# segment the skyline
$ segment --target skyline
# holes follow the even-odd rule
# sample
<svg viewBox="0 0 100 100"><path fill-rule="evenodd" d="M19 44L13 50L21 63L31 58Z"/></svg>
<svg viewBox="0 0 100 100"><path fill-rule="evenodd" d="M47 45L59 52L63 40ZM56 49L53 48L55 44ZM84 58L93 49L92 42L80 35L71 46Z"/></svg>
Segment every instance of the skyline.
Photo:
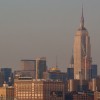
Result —
<svg viewBox="0 0 100 100"><path fill-rule="evenodd" d="M58 58L58 62L59 68L65 70L67 66L68 67L69 67L70 59L72 54L72 50L74 41L74 37L77 29L79 26L81 14L81 1L78 0L74 1L64 1L66 0L60 1L61 0L50 1L42 0L42 2L40 1L34 1L30 0L30 1L25 0L17 1L11 1L3 0L5 1L0 1L0 14L1 12L0 19L0 34L1 32L0 41L0 45L1 49L0 54L1 55L0 60L0 67L3 66L10 66L14 69L16 69L19 64L21 59L33 59L37 57L46 56L47 58L47 63L49 67L51 67L56 64L56 55ZM99 49L97 45L95 45L99 43L99 28L100 24L98 20L99 20L100 13L96 10L99 10L99 5L100 1L95 1L91 0L91 2L84 0L83 4L84 8L85 25L89 32L91 40L91 44L92 50L91 48L92 54L93 62L97 64L98 66L99 71L100 73L99 62L99 53L100 47Z"/></svg>

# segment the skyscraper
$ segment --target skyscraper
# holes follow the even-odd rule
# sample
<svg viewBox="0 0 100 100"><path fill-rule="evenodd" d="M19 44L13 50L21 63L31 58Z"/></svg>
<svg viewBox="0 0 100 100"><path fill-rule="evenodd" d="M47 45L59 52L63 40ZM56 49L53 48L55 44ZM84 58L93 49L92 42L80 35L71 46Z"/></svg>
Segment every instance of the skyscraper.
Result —
<svg viewBox="0 0 100 100"><path fill-rule="evenodd" d="M47 70L46 59L45 57L40 57L42 58L37 58L36 61L36 79L42 79L43 77L43 72L45 72Z"/></svg>
<svg viewBox="0 0 100 100"><path fill-rule="evenodd" d="M21 60L21 66L22 70L18 70L14 72L14 78L25 77L32 77L33 79L37 78L35 79L42 79L43 77L43 72L45 72L47 70L46 59L45 57L40 57L42 58L38 58L34 60L31 60L27 59Z"/></svg>
<svg viewBox="0 0 100 100"><path fill-rule="evenodd" d="M80 72L82 76L82 79L86 79L85 80L89 79L89 71L91 64L91 47L89 34L87 30L84 26L84 21L83 10L83 6L82 9L82 14L80 22L80 26L75 35L74 42L74 49L73 47L74 51L73 53L74 59L74 79L80 79Z"/></svg>

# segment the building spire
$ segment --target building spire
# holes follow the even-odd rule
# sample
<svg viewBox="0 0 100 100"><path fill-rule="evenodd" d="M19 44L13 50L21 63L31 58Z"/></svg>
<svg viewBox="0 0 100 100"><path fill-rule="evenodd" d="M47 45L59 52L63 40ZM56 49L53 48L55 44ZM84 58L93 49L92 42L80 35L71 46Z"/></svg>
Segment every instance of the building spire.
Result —
<svg viewBox="0 0 100 100"><path fill-rule="evenodd" d="M83 3L82 6L82 12L80 24L80 28L83 29L84 27L84 20L83 9Z"/></svg>

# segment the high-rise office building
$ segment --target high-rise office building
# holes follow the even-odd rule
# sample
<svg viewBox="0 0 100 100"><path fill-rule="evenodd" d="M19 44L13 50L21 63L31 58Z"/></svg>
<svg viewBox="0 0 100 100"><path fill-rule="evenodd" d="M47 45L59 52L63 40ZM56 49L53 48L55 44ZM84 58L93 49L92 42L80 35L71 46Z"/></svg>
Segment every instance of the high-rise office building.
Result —
<svg viewBox="0 0 100 100"><path fill-rule="evenodd" d="M21 66L22 70L16 71L14 73L15 78L16 77L21 77L19 76L24 77L32 77L33 79L37 78L35 79L42 79L43 77L43 72L45 72L47 70L46 59L45 57L40 57L42 58L38 58L34 60L24 60L26 59L22 60L21 61Z"/></svg>
<svg viewBox="0 0 100 100"><path fill-rule="evenodd" d="M44 57L40 58L37 58L36 61L36 79L42 79L43 77L43 72L46 72L47 68L46 62L46 58Z"/></svg>
<svg viewBox="0 0 100 100"><path fill-rule="evenodd" d="M74 59L74 79L80 79L80 72L82 75L82 79L86 79L85 80L89 79L89 70L91 66L91 47L89 34L87 30L84 26L84 21L83 10L83 6L82 8L82 14L80 24L80 26L75 35L74 42L74 49L73 47L74 51L73 53Z"/></svg>
<svg viewBox="0 0 100 100"><path fill-rule="evenodd" d="M2 68L0 69L4 76L4 81L7 83L9 83L9 78L12 78L12 69L10 68Z"/></svg>
<svg viewBox="0 0 100 100"><path fill-rule="evenodd" d="M23 77L32 77L34 79L36 76L36 60L23 59L22 61L21 59L21 70L14 71L14 78Z"/></svg>

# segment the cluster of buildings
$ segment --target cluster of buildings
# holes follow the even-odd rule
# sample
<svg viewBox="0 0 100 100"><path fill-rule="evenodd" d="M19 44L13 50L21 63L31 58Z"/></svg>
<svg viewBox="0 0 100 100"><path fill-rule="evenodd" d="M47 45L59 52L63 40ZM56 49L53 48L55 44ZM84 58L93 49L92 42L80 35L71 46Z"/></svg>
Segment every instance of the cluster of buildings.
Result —
<svg viewBox="0 0 100 100"><path fill-rule="evenodd" d="M59 70L58 66L53 67L49 69L47 68L46 59L45 57L38 58L34 60L25 59L21 60L21 65L20 65L22 69L21 70L17 70L13 72L11 68L1 68L0 71L0 100L100 100L100 78L97 73L97 66L96 64L92 64L91 49L90 39L89 34L87 30L84 26L84 20L83 11L83 7L82 9L82 14L80 24L80 26L75 35L74 42L73 52L70 63L70 66L68 67L66 72L61 72L61 70Z"/></svg>

